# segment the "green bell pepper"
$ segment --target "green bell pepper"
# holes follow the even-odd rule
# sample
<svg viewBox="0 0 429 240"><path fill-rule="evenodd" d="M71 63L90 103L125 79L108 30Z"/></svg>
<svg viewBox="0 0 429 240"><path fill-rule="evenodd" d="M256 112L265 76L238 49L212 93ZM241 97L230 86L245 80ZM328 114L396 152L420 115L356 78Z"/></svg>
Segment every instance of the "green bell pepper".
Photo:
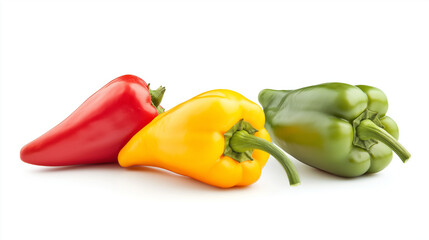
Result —
<svg viewBox="0 0 429 240"><path fill-rule="evenodd" d="M410 158L410 154L397 140L399 136L398 127L392 118L385 116L388 108L387 98L382 91L374 87L361 85L355 86L342 83L326 83L295 90L276 90L266 89L261 91L259 95L259 101L263 107L266 117L266 127L274 141L278 145L301 162L336 175L346 177L354 177L369 173L379 172L390 163L393 155L392 149L404 162Z"/></svg>

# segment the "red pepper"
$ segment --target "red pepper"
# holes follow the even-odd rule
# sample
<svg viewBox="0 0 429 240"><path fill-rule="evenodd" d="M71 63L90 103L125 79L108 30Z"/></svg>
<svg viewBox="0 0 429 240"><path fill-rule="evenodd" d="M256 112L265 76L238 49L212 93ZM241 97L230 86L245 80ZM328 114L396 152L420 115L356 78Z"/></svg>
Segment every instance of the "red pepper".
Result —
<svg viewBox="0 0 429 240"><path fill-rule="evenodd" d="M56 126L38 138L23 147L20 154L23 161L31 164L49 166L62 166L71 165L116 162L119 151L130 139L136 133L164 110L159 104L166 88L161 87L154 91L150 90L148 84L138 77L131 75L124 75L111 81L91 96L69 116Z"/></svg>

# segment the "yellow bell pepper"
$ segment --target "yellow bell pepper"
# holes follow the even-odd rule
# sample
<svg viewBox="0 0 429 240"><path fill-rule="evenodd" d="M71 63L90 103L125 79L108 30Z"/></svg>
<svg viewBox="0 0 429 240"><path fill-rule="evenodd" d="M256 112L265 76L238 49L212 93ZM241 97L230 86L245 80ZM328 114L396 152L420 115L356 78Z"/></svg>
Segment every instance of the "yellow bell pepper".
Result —
<svg viewBox="0 0 429 240"><path fill-rule="evenodd" d="M284 153L270 142L270 136L264 127L265 119L263 110L256 104L236 92L229 90L212 90L199 95L161 114L131 138L129 142L123 147L118 156L119 164L123 167L138 165L152 166L167 169L176 173L187 176L208 184L223 188L250 185L259 179L261 172L269 157L269 153L279 160L288 175L290 184L295 185L299 184L299 178L293 165Z"/></svg>

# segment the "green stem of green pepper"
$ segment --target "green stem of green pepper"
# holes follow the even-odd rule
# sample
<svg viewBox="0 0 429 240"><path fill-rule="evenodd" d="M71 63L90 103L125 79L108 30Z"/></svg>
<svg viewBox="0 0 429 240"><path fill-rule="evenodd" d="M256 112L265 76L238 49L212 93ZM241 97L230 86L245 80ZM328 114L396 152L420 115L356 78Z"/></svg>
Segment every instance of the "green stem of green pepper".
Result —
<svg viewBox="0 0 429 240"><path fill-rule="evenodd" d="M286 172L291 186L295 186L300 184L300 180L297 172L294 166L291 162L287 155L278 148L273 144L263 139L250 134L246 130L241 130L234 133L230 140L229 144L233 151L238 152L245 152L249 150L258 149L266 152L270 154L279 161L281 165L282 165Z"/></svg>
<svg viewBox="0 0 429 240"><path fill-rule="evenodd" d="M357 128L357 135L360 139L365 140L374 139L379 141L385 144L393 150L400 158L404 163L412 156L395 138L386 131L375 124L371 120L367 119L363 120Z"/></svg>

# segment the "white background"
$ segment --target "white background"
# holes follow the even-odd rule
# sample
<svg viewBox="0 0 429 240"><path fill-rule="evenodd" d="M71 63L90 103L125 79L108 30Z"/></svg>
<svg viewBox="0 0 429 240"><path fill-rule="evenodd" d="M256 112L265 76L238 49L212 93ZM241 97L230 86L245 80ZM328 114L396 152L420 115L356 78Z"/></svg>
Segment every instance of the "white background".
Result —
<svg viewBox="0 0 429 240"><path fill-rule="evenodd" d="M428 2L398 1L325 2L319 1L273 2L217 1L210 2L74 1L3 1L1 5L0 61L1 93L1 239L329 239L429 239L429 233L429 126L429 6ZM114 164L61 168L40 167L23 163L19 158L20 148L64 119L88 97L110 80L124 74L136 74L154 86L163 85L168 88L162 105L167 109L209 89L226 88L237 91L256 102L258 93L262 88L293 89L330 81L371 85L381 88L388 95L390 106L388 115L397 121L401 132L400 142L412 153L412 158L404 165L396 155L388 168L377 174L351 179L335 177L307 166L293 159L302 180L300 187L290 187L281 166L271 157L259 181L249 187L221 190L169 172L143 167L126 170Z"/></svg>

